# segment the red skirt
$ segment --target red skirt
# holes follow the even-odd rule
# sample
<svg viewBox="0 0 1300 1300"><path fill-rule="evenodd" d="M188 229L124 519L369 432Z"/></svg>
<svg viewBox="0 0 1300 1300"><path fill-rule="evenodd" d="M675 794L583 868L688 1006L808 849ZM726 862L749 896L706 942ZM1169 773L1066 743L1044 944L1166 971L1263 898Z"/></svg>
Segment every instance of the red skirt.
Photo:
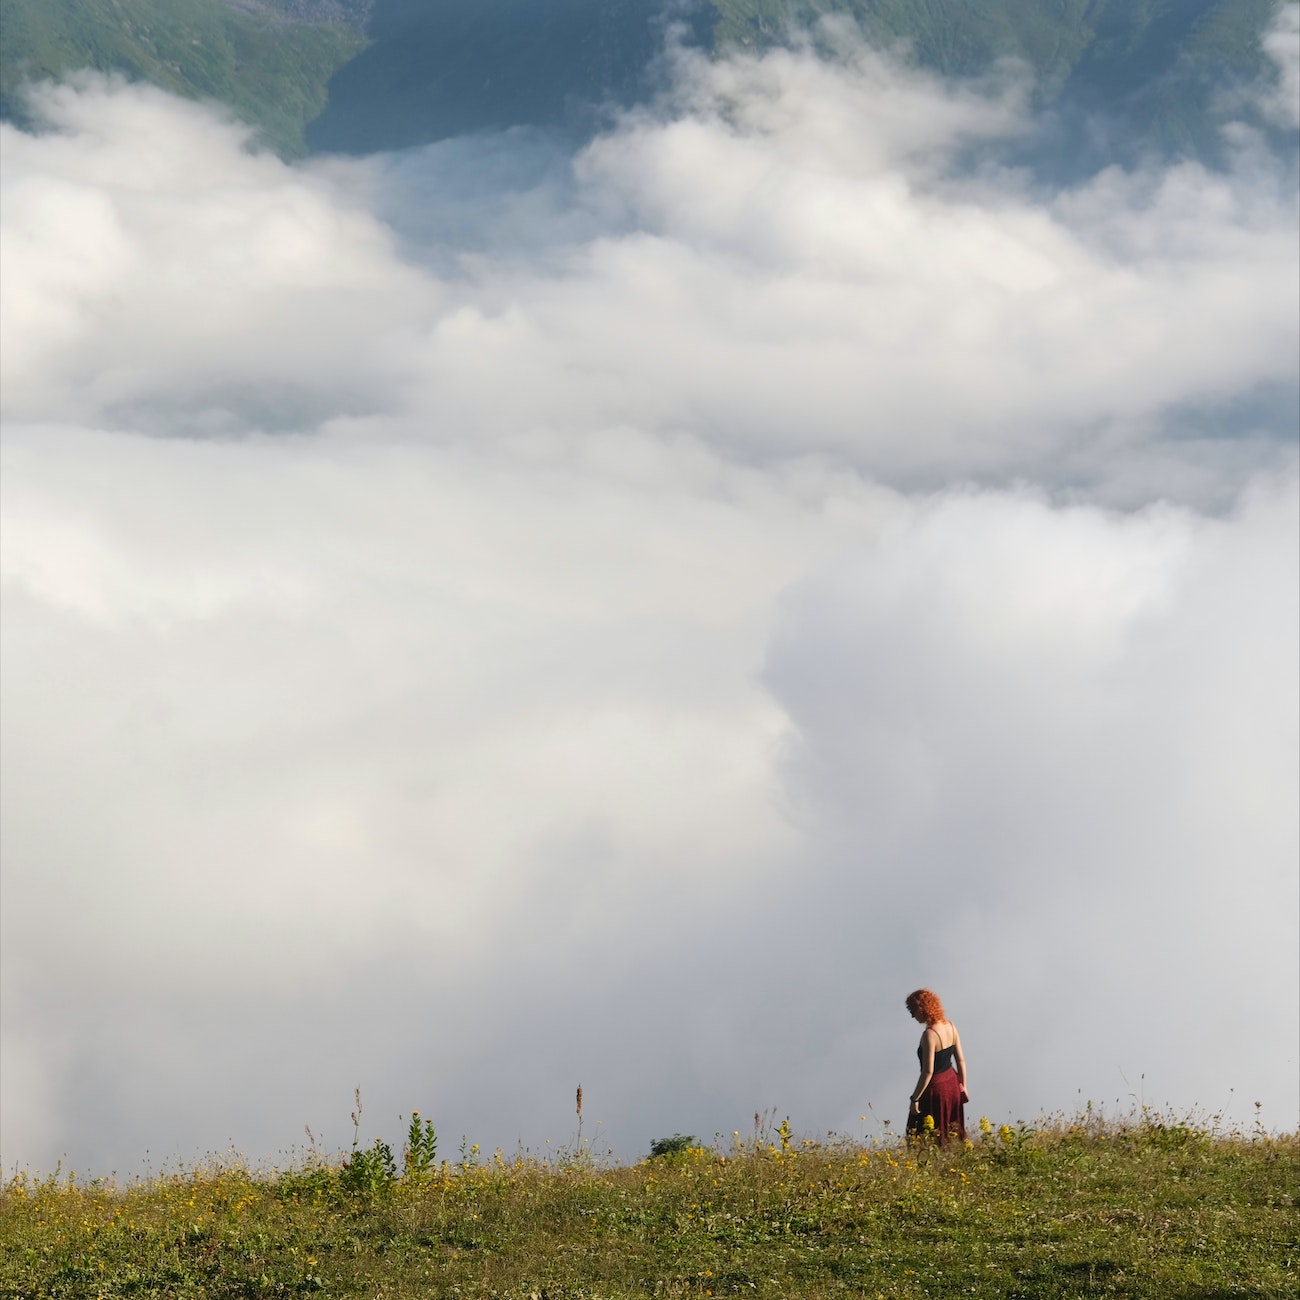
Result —
<svg viewBox="0 0 1300 1300"><path fill-rule="evenodd" d="M923 1132L927 1115L933 1118L933 1132L942 1144L954 1137L963 1142L967 1139L961 1085L956 1069L949 1069L933 1076L919 1099L919 1112L910 1110L906 1127L908 1134Z"/></svg>

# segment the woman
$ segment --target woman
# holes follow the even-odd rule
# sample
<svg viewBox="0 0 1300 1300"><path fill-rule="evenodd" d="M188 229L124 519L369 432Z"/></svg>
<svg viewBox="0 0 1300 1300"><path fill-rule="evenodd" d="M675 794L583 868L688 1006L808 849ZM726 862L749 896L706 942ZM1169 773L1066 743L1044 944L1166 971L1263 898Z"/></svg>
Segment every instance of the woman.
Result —
<svg viewBox="0 0 1300 1300"><path fill-rule="evenodd" d="M943 1143L953 1136L965 1142L964 1103L968 1100L966 1090L966 1066L957 1029L945 1016L941 1001L932 990L920 989L908 995L905 1005L913 1018L926 1025L918 1049L920 1072L911 1099L906 1129L909 1134L924 1132L926 1116L932 1118L934 1135Z"/></svg>

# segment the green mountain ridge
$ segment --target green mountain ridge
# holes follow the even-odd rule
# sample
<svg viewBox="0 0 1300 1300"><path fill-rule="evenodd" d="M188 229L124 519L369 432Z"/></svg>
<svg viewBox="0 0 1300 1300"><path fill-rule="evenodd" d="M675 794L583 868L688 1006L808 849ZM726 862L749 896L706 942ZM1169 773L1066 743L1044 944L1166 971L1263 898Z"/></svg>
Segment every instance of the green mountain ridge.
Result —
<svg viewBox="0 0 1300 1300"><path fill-rule="evenodd" d="M350 0L251 0L239 4L212 0L0 0L0 117L28 125L29 115L23 92L27 84L85 69L118 74L188 98L219 101L256 129L266 143L287 157L305 153L304 127L325 108L330 76L364 49L367 42L361 27L368 6Z"/></svg>
<svg viewBox="0 0 1300 1300"><path fill-rule="evenodd" d="M0 0L0 112L23 121L22 84L82 67L118 72L183 95L219 100L257 128L271 145L288 156L313 151L367 152L418 145L465 133L519 126L559 126L584 131L599 121L602 108L645 100L656 88L656 60L669 24L676 24L687 42L714 53L767 48L833 14L854 20L869 40L943 75L974 77L1008 56L1030 67L1048 130L1038 144L1042 163L1056 155L1083 169L1152 153L1219 161L1217 105L1224 91L1268 75L1260 41L1277 11L1276 0L58 0Z"/></svg>

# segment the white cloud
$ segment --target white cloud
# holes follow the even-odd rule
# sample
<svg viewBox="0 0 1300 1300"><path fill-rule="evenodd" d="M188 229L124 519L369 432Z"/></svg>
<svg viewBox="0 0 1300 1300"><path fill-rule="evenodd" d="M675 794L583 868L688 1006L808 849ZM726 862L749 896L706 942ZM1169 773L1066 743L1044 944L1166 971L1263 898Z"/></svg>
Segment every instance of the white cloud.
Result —
<svg viewBox="0 0 1300 1300"><path fill-rule="evenodd" d="M1017 100L943 87L852 49L838 66L799 50L712 67L685 57L670 106L628 119L561 174L500 186L506 137L480 190L461 143L392 158L290 166L247 151L237 128L149 91L92 81L42 92L53 135L4 132L3 450L4 1160L131 1165L141 1152L238 1142L257 1153L345 1115L358 1078L385 1122L414 1104L486 1142L565 1135L565 1101L580 1078L627 1155L658 1129L723 1127L770 1103L812 1126L840 1125L909 1087L906 988L932 977L958 1009L989 1112L1032 1112L1145 1070L1174 1104L1218 1103L1217 1088L1259 1089L1276 1123L1292 1122L1295 1064L1260 1034L1259 983L1293 984L1296 587L1295 435L1268 404L1224 435L1223 409L1296 382L1295 197L1263 172L1112 174L1044 198L1021 177L958 169L962 141L1018 130ZM1135 990L1157 989L1160 1018L1134 1015ZM1209 1015L1215 1052L1188 1031Z"/></svg>
<svg viewBox="0 0 1300 1300"><path fill-rule="evenodd" d="M381 345L407 305L432 286L403 272L386 230L334 188L267 155L245 152L243 131L150 89L88 79L78 87L45 88L34 103L58 131L32 138L5 124L3 372L7 415L132 420L147 418L140 406L166 411L167 427L222 432L231 422L221 403L235 400L264 419L280 405L291 422L372 401L388 379Z"/></svg>
<svg viewBox="0 0 1300 1300"><path fill-rule="evenodd" d="M1278 6L1276 18L1264 41L1265 53L1277 69L1277 82L1271 94L1264 99L1263 108L1266 117L1281 128L1300 129L1300 5L1289 0L1284 0Z"/></svg>
<svg viewBox="0 0 1300 1300"><path fill-rule="evenodd" d="M1292 1078L1295 1057L1283 1040L1252 1045L1255 989L1295 1004L1277 956L1296 951L1294 899L1297 687L1295 681L1297 512L1294 482L1249 495L1233 519L1210 521L1161 507L1127 519L1083 509L1055 512L1036 499L949 498L911 518L869 556L854 557L802 585L791 601L767 676L801 736L789 762L810 838L836 866L824 869L849 915L889 917L896 934L884 960L951 989L991 1050L987 1067L1025 1113L1036 1101L1021 1072L1049 1071L1095 1098L1146 1071L1151 1094L1214 1105L1277 1071ZM1215 1043L1198 1062L1194 1050L1209 1018Z"/></svg>
<svg viewBox="0 0 1300 1300"><path fill-rule="evenodd" d="M626 427L656 438L686 432L751 459L829 452L883 477L938 484L963 473L995 481L1026 473L1089 487L1111 472L1117 440L1144 443L1183 406L1295 380L1296 196L1258 176L1216 176L1190 164L1158 176L1110 174L1051 200L1034 199L1018 183L935 170L934 151L1009 123L1007 109L926 83L914 85L875 56L825 66L805 52L731 64L683 60L685 118L635 118L579 156L574 204L606 222L575 242L572 222L553 220L554 245L524 261L475 252L449 280L396 257L390 232L359 204L386 180L373 164L295 168L241 152L234 128L208 126L192 107L171 117L154 92L88 88L47 93L43 108L65 134L33 139L7 129L7 410L171 431L314 427L332 415L400 411L443 438L593 437ZM437 149L403 166L435 168L421 202L438 203Z"/></svg>

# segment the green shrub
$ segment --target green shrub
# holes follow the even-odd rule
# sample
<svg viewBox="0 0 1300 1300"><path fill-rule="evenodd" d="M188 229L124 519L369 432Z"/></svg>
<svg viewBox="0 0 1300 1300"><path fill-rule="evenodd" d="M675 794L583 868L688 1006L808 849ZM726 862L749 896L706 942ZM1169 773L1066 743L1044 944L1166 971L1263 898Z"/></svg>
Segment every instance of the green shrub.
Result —
<svg viewBox="0 0 1300 1300"><path fill-rule="evenodd" d="M413 1111L408 1129L406 1147L404 1151L404 1177L417 1180L427 1177L434 1167L437 1149L437 1136L432 1122L426 1120L422 1122L418 1111Z"/></svg>
<svg viewBox="0 0 1300 1300"><path fill-rule="evenodd" d="M339 1173L339 1183L347 1191L358 1196L375 1196L391 1188L395 1182L397 1172L391 1148L387 1143L377 1138L369 1149L355 1148Z"/></svg>
<svg viewBox="0 0 1300 1300"><path fill-rule="evenodd" d="M700 1144L694 1135L683 1135L675 1132L674 1136L654 1139L651 1143L650 1151L651 1157L660 1157L682 1155Z"/></svg>

